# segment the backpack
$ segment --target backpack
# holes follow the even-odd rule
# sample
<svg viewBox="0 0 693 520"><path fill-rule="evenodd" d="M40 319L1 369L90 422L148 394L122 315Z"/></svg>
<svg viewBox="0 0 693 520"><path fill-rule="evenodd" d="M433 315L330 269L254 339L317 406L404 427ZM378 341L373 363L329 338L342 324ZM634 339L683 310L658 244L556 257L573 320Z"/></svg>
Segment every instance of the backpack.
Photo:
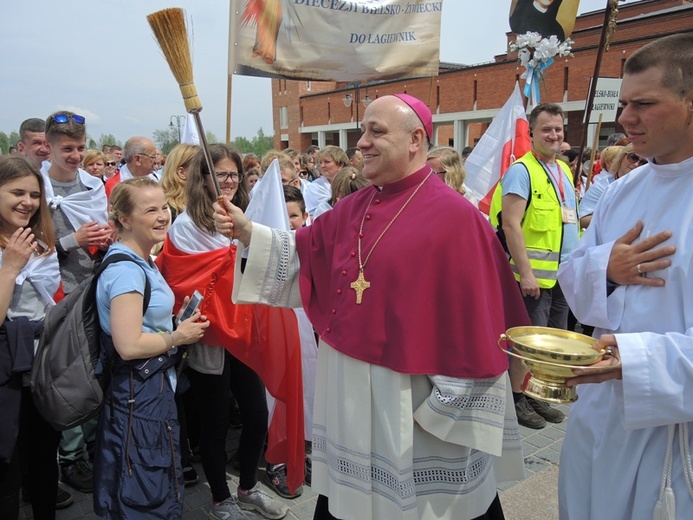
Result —
<svg viewBox="0 0 693 520"><path fill-rule="evenodd" d="M110 370L105 367L102 375L95 372L101 348L100 341L102 330L100 326L96 300L96 289L99 276L110 264L122 261L137 262L131 257L121 252L109 256L103 261L92 276L88 278L76 289L48 310L44 319L44 327L39 339L39 344L31 372L30 385L35 405L42 417L57 430L65 430L84 423L98 414L103 402L103 392L110 380ZM151 287L145 272L145 290L143 306L143 316L146 311L151 295Z"/></svg>

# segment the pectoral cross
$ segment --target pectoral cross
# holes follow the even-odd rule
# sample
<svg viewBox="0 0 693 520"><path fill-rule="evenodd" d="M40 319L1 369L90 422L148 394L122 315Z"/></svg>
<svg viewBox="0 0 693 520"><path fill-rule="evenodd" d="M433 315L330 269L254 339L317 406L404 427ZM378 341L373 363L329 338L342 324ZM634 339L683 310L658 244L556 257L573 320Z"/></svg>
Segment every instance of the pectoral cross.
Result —
<svg viewBox="0 0 693 520"><path fill-rule="evenodd" d="M356 294L356 304L361 304L364 291L369 288L371 284L364 278L363 269L360 269L358 278L350 284L350 287L355 290Z"/></svg>

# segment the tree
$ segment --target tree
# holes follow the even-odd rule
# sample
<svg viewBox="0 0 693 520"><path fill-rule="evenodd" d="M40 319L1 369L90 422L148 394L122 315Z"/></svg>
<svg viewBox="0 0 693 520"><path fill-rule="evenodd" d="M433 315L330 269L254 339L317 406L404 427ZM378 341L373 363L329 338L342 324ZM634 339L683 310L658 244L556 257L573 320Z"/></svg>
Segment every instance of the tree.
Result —
<svg viewBox="0 0 693 520"><path fill-rule="evenodd" d="M210 131L206 131L205 133L208 144L218 143L219 141L217 137Z"/></svg>
<svg viewBox="0 0 693 520"><path fill-rule="evenodd" d="M120 142L116 140L116 138L111 134L102 134L98 140L97 144L97 148L101 150L104 145L113 145L122 146Z"/></svg>
<svg viewBox="0 0 693 520"><path fill-rule="evenodd" d="M89 137L88 141L87 146L89 149L97 149L97 144L95 140L93 138Z"/></svg>
<svg viewBox="0 0 693 520"><path fill-rule="evenodd" d="M176 127L166 127L165 129L161 129L153 131L153 140L157 147L162 151L164 155L168 155L173 148L179 143L178 135L178 131Z"/></svg>
<svg viewBox="0 0 693 520"><path fill-rule="evenodd" d="M259 156L263 155L273 148L274 138L273 136L266 136L262 128L260 128L255 136L250 140L243 136L238 137L232 141L232 145L244 154L249 153L253 153Z"/></svg>
<svg viewBox="0 0 693 520"><path fill-rule="evenodd" d="M2 155L6 155L9 154L9 149L10 143L9 136L4 132L0 131L0 149L2 153Z"/></svg>
<svg viewBox="0 0 693 520"><path fill-rule="evenodd" d="M9 135L9 142L10 146L16 146L20 139L20 134L16 131L12 131Z"/></svg>

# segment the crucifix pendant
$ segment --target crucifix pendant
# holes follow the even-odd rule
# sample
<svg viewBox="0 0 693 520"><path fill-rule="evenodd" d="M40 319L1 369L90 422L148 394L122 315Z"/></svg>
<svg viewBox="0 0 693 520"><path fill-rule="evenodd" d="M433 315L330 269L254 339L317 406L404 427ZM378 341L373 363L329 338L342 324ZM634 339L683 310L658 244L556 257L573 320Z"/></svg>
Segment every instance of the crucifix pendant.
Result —
<svg viewBox="0 0 693 520"><path fill-rule="evenodd" d="M361 304L364 291L369 288L371 284L364 278L363 269L360 269L358 277L355 281L350 284L350 287L355 290L356 294L356 304Z"/></svg>

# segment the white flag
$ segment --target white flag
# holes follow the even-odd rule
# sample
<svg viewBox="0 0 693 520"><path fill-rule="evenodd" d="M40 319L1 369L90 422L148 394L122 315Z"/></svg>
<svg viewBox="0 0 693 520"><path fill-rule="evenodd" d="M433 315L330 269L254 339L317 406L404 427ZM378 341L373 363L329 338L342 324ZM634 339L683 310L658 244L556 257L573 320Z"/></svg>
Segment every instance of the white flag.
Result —
<svg viewBox="0 0 693 520"><path fill-rule="evenodd" d="M185 125L183 131L181 135L181 143L185 143L195 145L200 145L200 141L197 126L195 120L194 115L188 112L186 119Z"/></svg>
<svg viewBox="0 0 693 520"><path fill-rule="evenodd" d="M465 162L467 177L465 183L468 195L478 202L478 208L488 215L492 195L496 185L512 162L530 150L529 129L524 106L518 82L516 83L512 94L495 117Z"/></svg>

